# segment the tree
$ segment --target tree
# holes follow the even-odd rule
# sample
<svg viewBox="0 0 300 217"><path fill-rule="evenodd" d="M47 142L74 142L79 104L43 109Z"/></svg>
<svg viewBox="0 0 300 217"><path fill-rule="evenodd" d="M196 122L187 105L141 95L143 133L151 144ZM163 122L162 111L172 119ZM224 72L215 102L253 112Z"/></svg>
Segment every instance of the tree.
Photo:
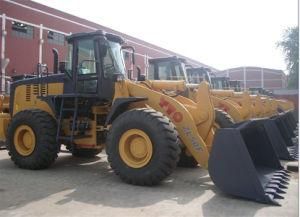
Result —
<svg viewBox="0 0 300 217"><path fill-rule="evenodd" d="M287 28L284 32L282 39L282 40L277 43L277 46L281 48L283 52L285 57L285 61L287 65L287 70L289 71L288 80L288 88L297 88L298 90L299 69L299 30L298 25L297 27L293 27Z"/></svg>

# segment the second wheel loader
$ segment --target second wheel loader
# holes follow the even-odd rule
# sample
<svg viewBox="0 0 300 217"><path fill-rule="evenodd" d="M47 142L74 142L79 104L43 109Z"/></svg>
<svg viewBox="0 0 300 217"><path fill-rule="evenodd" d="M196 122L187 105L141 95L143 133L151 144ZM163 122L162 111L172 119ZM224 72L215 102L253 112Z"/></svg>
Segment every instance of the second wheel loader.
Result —
<svg viewBox="0 0 300 217"><path fill-rule="evenodd" d="M210 90L211 98L212 102L218 109L215 110L216 116L214 126L217 128L232 127L234 123L251 122L256 122L252 119L252 115L258 115L263 111L259 109L266 106L259 104L263 100L258 96L251 96L246 92L239 92L237 93L232 90ZM189 68L187 74L185 70L185 60L177 57L169 57L165 58L149 59L149 69L147 74L148 80L142 82L156 90L163 92L170 89L170 83L183 82L190 80L194 82L199 82L204 80L212 82L210 76L205 68ZM285 113L283 116L277 117L273 120L266 118L264 120L260 120L260 123L265 130L279 158L285 160L295 160L298 156L298 148L291 141L291 137L285 123L283 120L287 117ZM186 92L178 89L179 93L175 93L175 97L181 95L193 100L195 100L195 88L197 88L198 84L187 84ZM276 109L275 101L270 100L266 98L266 104L270 107L266 109Z"/></svg>
<svg viewBox="0 0 300 217"><path fill-rule="evenodd" d="M125 182L137 185L155 185L172 173L176 165L180 151L180 146L185 146L203 169L207 168L213 181L220 189L226 193L256 201L271 204L278 204L276 199L281 198L282 188L286 188L288 174L280 164L268 140L260 128L247 124L234 129L220 129L215 136L210 150L202 136L211 130L214 119L214 110L210 98L208 83L201 83L195 93L196 101L188 100L184 104L171 96L127 79L121 49L124 40L118 36L100 31L88 33L79 33L71 35L67 39L69 46L67 64L60 64L60 71L55 66L53 75L45 74L39 74L33 78L19 80L12 83L9 107L9 113L0 114L0 120L1 128L8 131L0 131L1 139L6 140L7 148L13 162L21 168L30 169L41 169L49 167L55 160L62 144L81 150L96 150L100 151L105 148L111 168ZM263 137L263 143L258 145L250 138ZM269 152L269 157L265 158L263 150ZM180 87L180 83L175 83L173 89ZM257 150L260 155L256 155Z"/></svg>
<svg viewBox="0 0 300 217"><path fill-rule="evenodd" d="M256 95L251 95L247 92L233 92L233 90L212 90L212 99L214 106L223 110L229 113L231 117L233 117L234 121L238 123L245 120L249 120L251 118L266 118L265 127L270 128L267 131L271 140L273 140L274 147L279 157L284 160L294 160L298 159L298 142L294 140L296 135L295 131L297 124L292 114L294 107L291 102L284 100L280 100L263 95L264 96ZM197 75L198 78L202 76L209 77L209 72L204 68L191 68L187 70L190 77ZM224 80L224 84L229 80ZM228 85L224 86L228 88Z"/></svg>

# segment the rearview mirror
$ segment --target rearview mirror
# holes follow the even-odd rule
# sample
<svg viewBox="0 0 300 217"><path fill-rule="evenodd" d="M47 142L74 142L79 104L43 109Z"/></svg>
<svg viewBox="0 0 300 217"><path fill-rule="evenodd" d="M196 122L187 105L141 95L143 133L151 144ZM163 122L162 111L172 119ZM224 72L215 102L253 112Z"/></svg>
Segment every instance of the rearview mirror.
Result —
<svg viewBox="0 0 300 217"><path fill-rule="evenodd" d="M72 78L72 76L71 71L70 71L66 69L66 62L59 62L59 69L60 73L64 73L65 74L70 78Z"/></svg>
<svg viewBox="0 0 300 217"><path fill-rule="evenodd" d="M135 49L133 46L125 45L124 45L120 48L123 50L131 50L131 56L132 64L135 65Z"/></svg>

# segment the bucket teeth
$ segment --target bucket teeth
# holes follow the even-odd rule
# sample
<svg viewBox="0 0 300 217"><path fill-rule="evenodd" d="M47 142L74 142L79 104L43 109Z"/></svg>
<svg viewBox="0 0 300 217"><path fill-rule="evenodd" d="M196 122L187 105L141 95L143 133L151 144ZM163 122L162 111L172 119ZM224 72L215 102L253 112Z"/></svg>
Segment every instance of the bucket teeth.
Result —
<svg viewBox="0 0 300 217"><path fill-rule="evenodd" d="M289 171L284 169L285 170L278 171L273 174L276 175L284 175L288 177L291 176L288 174L292 172Z"/></svg>
<svg viewBox="0 0 300 217"><path fill-rule="evenodd" d="M278 185L274 184L269 184L265 187L268 187L265 189L274 189L277 193L281 194L285 194L286 192L281 189ZM268 190L265 191L268 192Z"/></svg>
<svg viewBox="0 0 300 217"><path fill-rule="evenodd" d="M269 198L269 203L275 205L280 206L280 205L275 199L274 201L275 197L273 194L266 193L265 195Z"/></svg>
<svg viewBox="0 0 300 217"><path fill-rule="evenodd" d="M284 175L276 175L272 176L275 178L279 178L285 181L289 181L290 180L288 176Z"/></svg>
<svg viewBox="0 0 300 217"><path fill-rule="evenodd" d="M266 193L274 195L275 198L278 199L283 199L284 197L283 198L280 194L279 196L280 191L279 193L276 189L268 188L265 190L265 194Z"/></svg>
<svg viewBox="0 0 300 217"><path fill-rule="evenodd" d="M271 193L273 194L275 199L284 199L284 197L276 193Z"/></svg>
<svg viewBox="0 0 300 217"><path fill-rule="evenodd" d="M278 188L277 191L277 193L282 194L286 194L286 191L281 190L283 189Z"/></svg>
<svg viewBox="0 0 300 217"><path fill-rule="evenodd" d="M287 189L287 186L286 185L281 183L280 181L276 180L272 180L268 183L272 184L276 184L277 185L282 189Z"/></svg>
<svg viewBox="0 0 300 217"><path fill-rule="evenodd" d="M272 180L279 181L281 184L288 185L288 182L287 182L281 178L276 177L272 177Z"/></svg>
<svg viewBox="0 0 300 217"><path fill-rule="evenodd" d="M283 171L286 173L291 173L291 171L284 169Z"/></svg>

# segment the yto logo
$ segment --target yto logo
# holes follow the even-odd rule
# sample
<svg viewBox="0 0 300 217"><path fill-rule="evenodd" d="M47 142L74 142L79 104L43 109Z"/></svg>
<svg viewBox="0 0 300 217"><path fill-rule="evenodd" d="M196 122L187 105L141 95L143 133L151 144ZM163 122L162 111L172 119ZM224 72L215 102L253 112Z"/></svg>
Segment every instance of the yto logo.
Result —
<svg viewBox="0 0 300 217"><path fill-rule="evenodd" d="M169 116L176 122L181 122L183 120L183 116L181 112L176 111L176 107L174 106L169 102L162 97L160 99L159 106L164 109L168 116Z"/></svg>

